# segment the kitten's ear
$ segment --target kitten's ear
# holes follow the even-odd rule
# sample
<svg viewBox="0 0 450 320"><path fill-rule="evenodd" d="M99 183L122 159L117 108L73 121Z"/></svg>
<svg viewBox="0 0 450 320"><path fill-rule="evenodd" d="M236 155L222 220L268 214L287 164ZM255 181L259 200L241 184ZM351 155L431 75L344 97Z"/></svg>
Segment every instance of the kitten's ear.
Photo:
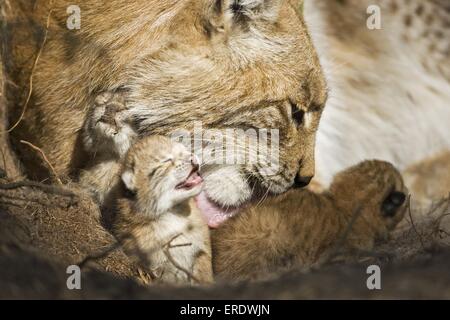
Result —
<svg viewBox="0 0 450 320"><path fill-rule="evenodd" d="M275 22L278 16L279 8L282 3L287 0L210 0L210 5L209 12L211 24L218 29L227 30L231 29L234 26L238 25L242 26L257 20L264 20L270 22Z"/></svg>
<svg viewBox="0 0 450 320"><path fill-rule="evenodd" d="M121 178L125 186L129 191L134 192L136 191L135 178L134 172L130 169L128 169L122 174Z"/></svg>

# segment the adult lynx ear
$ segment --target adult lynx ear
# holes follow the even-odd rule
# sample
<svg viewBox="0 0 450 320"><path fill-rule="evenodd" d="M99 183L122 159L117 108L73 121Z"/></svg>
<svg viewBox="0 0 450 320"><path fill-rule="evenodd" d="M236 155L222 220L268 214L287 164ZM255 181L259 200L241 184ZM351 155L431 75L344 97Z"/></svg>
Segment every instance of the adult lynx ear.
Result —
<svg viewBox="0 0 450 320"><path fill-rule="evenodd" d="M211 6L212 16L212 24L216 27L225 29L229 29L235 25L249 24L253 21L262 21L275 22L278 16L279 9L280 5L287 1L292 1L290 0L212 0Z"/></svg>

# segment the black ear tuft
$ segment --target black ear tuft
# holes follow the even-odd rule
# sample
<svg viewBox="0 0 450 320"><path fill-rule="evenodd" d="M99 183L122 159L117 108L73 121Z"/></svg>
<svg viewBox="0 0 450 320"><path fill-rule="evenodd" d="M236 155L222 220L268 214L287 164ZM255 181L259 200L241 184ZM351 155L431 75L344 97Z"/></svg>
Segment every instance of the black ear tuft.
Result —
<svg viewBox="0 0 450 320"><path fill-rule="evenodd" d="M234 21L239 22L244 22L244 21L247 16L245 12L245 8L242 4L241 5L239 0L234 0L230 7L230 10L233 16Z"/></svg>
<svg viewBox="0 0 450 320"><path fill-rule="evenodd" d="M275 19L278 15L278 9L282 1L283 0L230 0L227 6L227 10L233 14L235 20L241 20L245 18L249 20L254 20L261 19L270 21Z"/></svg>
<svg viewBox="0 0 450 320"><path fill-rule="evenodd" d="M232 3L230 8L233 14L237 14L238 15L243 14L244 8L239 2L238 0L237 0Z"/></svg>
<svg viewBox="0 0 450 320"><path fill-rule="evenodd" d="M232 30L234 26L245 27L253 21L263 21L271 23L274 23L278 17L279 8L282 2L287 0L213 0L209 5L207 23L205 24L205 28L208 35L212 34L214 30L221 32L225 31Z"/></svg>

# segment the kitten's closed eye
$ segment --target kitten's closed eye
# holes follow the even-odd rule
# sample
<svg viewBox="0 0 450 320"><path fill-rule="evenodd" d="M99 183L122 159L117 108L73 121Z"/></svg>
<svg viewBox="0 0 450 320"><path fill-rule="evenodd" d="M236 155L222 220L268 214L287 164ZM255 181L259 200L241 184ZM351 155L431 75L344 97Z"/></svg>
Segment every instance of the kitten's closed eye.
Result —
<svg viewBox="0 0 450 320"><path fill-rule="evenodd" d="M165 163L168 163L173 160L164 160L164 161L149 168L149 170L148 175L147 175L149 179L152 179L157 171L162 168Z"/></svg>

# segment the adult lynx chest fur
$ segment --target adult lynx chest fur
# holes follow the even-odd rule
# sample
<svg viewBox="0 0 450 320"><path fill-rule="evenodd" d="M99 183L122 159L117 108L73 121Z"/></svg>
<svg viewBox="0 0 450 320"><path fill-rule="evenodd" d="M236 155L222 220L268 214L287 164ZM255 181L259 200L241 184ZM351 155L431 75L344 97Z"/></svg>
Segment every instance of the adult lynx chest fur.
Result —
<svg viewBox="0 0 450 320"><path fill-rule="evenodd" d="M450 0L425 1L421 0L400 1L394 0L307 0L305 4L305 16L312 31L316 46L326 70L331 93L317 138L316 177L325 186L331 182L334 174L365 159L376 158L391 162L402 171L426 159L437 156L450 150L450 24ZM379 9L382 29L372 30L367 27L367 11L369 7ZM412 200L427 195L412 188ZM436 177L441 185L448 184L448 180ZM430 176L424 173L423 177L426 182ZM430 180L429 189L436 189Z"/></svg>

